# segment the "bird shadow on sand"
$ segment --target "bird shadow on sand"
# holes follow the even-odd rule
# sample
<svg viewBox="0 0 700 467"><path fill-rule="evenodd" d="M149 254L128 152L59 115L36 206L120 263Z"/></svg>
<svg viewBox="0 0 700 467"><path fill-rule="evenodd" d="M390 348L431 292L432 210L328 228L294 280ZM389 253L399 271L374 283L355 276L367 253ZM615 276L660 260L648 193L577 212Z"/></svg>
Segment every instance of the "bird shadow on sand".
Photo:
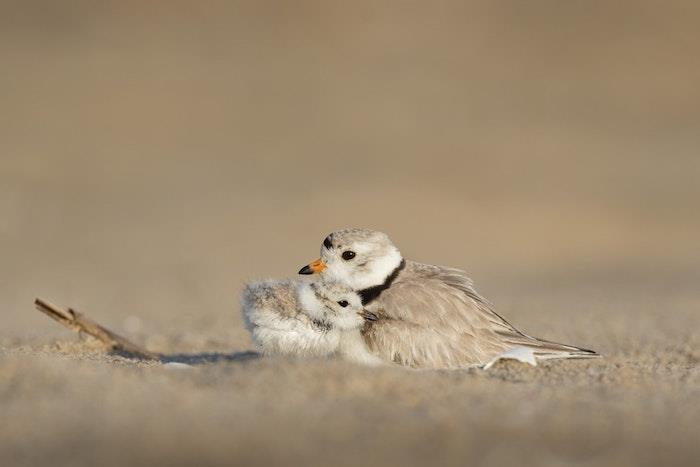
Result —
<svg viewBox="0 0 700 467"><path fill-rule="evenodd" d="M177 363L189 365L199 365L215 363L230 362L242 362L259 359L263 355L254 351L243 351L241 352L228 353L220 352L186 353L177 354L161 355L159 359L161 363L165 364L170 363Z"/></svg>

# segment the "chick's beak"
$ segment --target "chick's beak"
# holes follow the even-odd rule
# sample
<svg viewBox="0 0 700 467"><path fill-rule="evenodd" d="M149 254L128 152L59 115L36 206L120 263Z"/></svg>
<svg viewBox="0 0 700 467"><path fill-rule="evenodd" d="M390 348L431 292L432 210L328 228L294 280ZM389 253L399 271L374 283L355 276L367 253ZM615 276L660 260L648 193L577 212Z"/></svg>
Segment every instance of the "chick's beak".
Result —
<svg viewBox="0 0 700 467"><path fill-rule="evenodd" d="M362 311L358 313L363 318L368 321L376 321L379 319L377 315L365 309L362 310Z"/></svg>
<svg viewBox="0 0 700 467"><path fill-rule="evenodd" d="M299 272L299 274L306 275L316 274L322 272L326 268L326 264L320 259L319 259L303 267Z"/></svg>

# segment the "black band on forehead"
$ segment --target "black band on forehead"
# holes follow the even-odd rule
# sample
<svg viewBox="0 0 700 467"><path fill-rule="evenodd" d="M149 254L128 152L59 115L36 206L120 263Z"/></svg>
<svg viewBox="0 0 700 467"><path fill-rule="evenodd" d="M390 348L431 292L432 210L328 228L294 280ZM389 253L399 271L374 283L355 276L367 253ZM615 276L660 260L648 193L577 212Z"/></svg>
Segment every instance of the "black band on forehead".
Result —
<svg viewBox="0 0 700 467"><path fill-rule="evenodd" d="M363 306L378 298L382 292L390 287L399 274L405 267L406 263L403 258L401 262L385 280L384 283L358 291Z"/></svg>
<svg viewBox="0 0 700 467"><path fill-rule="evenodd" d="M329 235L324 239L323 244L327 249L331 249L332 247L332 235Z"/></svg>

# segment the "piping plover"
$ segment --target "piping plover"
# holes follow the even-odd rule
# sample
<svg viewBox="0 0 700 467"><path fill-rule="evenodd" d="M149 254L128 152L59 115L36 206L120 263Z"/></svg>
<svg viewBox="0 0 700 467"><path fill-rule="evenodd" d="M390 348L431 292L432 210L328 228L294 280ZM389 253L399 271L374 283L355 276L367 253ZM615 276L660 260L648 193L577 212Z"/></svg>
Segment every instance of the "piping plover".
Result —
<svg viewBox="0 0 700 467"><path fill-rule="evenodd" d="M386 234L365 229L347 229L331 233L323 242L320 259L302 268L300 274L320 273L322 278L341 282L358 292L364 308L378 318L364 327L362 333L370 352L384 360L418 368L461 368L489 363L499 356L515 348L530 348L537 359L590 358L600 356L593 351L531 337L519 331L493 310L492 305L477 293L470 278L461 270L405 260Z"/></svg>
<svg viewBox="0 0 700 467"><path fill-rule="evenodd" d="M347 286L338 282L322 280L317 282L286 280L257 282L246 285L242 297L242 314L247 327L251 331L253 339L263 353L268 355L325 356L337 355L343 358L365 364L373 365L381 363L381 359L370 354L360 331L367 319L377 319L373 314L363 309L360 296Z"/></svg>

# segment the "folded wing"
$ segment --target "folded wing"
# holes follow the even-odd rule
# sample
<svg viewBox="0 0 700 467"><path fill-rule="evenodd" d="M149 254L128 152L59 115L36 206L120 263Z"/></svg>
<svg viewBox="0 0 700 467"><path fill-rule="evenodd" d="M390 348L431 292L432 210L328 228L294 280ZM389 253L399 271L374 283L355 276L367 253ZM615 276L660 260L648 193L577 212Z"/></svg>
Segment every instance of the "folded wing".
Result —
<svg viewBox="0 0 700 467"><path fill-rule="evenodd" d="M471 279L461 270L410 262L405 271L390 289L386 290L372 305L371 311L378 315L379 320L366 326L364 334L368 347L384 359L419 368L455 368L484 364L503 352L515 347L525 347L532 348L536 357L541 359L556 358L586 358L598 356L595 352L588 350L535 338L520 332L494 311L492 305L475 291Z"/></svg>

